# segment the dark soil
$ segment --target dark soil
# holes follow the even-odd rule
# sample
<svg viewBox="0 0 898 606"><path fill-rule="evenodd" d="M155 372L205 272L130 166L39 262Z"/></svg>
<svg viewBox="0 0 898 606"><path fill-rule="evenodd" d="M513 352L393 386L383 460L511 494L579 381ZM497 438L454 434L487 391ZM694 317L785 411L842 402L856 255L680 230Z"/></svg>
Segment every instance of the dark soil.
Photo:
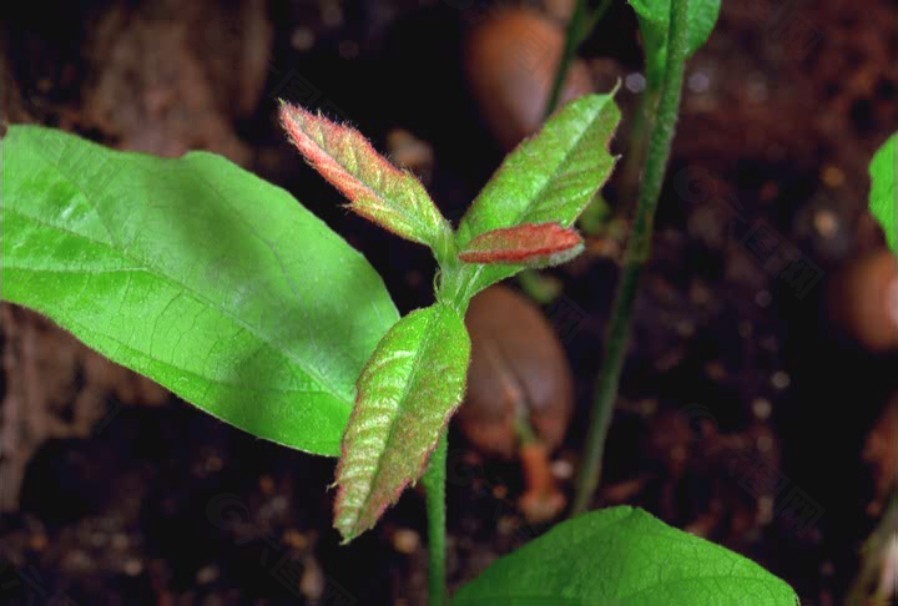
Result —
<svg viewBox="0 0 898 606"><path fill-rule="evenodd" d="M898 124L898 5L893 0L764 2L726 2L718 29L692 62L668 183L661 200L654 254L637 306L635 332L609 445L603 489L596 505L630 503L752 557L794 585L805 604L839 604L859 569L859 547L877 523L867 508L877 497L873 472L861 459L865 437L898 387L897 354L872 353L833 325L827 296L845 265L882 245L882 236L866 211L868 159ZM94 357L57 329L23 310L4 309L4 393L0 453L0 604L425 604L426 563L423 498L410 490L377 528L344 547L331 527L333 461L283 449L231 428ZM174 156L194 148L213 149L288 189L371 259L403 312L430 303L432 264L429 254L344 213L339 198L286 144L272 116L279 96L351 121L383 150L388 132L400 127L432 146L435 162L429 187L445 214L456 220L502 158L466 89L461 56L463 34L492 9L467 0L358 2L138 1L61 3L33 0L3 7L3 104L9 122L33 121L69 129L112 146ZM450 577L454 587L546 528L527 525L515 505L524 483L518 465L484 457L453 432L449 468ZM618 266L595 256L553 272L563 283L563 296L545 309L562 338L576 379L577 409L567 441L555 454L561 469L577 463ZM612 60L623 75L638 71L641 63L635 20L622 2L608 14L580 53L586 58ZM631 117L637 98L625 88L618 99ZM625 152L627 121L614 147ZM618 182L605 191L614 203Z"/></svg>

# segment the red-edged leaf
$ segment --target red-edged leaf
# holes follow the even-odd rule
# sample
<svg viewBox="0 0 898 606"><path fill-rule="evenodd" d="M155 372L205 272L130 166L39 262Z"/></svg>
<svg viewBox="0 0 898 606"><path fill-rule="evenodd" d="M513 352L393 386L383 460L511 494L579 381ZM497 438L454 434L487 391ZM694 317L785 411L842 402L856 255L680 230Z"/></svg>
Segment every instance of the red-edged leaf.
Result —
<svg viewBox="0 0 898 606"><path fill-rule="evenodd" d="M556 223L543 223L541 224L527 224L486 232L474 238L458 255L461 260L468 263L495 264L512 264L542 267L563 263L582 252L584 245L582 237L575 230L566 228Z"/></svg>
<svg viewBox="0 0 898 606"><path fill-rule="evenodd" d="M612 171L616 158L609 153L609 143L620 119L620 112L614 102L612 95L589 95L573 101L555 113L546 123L538 134L523 143L505 158L501 166L474 201L459 224L456 239L458 250L466 250L474 239L487 232L517 225L554 222L569 228L600 189ZM497 265L480 266L472 264L461 267L466 275L455 279L466 297L470 297L492 284L515 274L521 266Z"/></svg>
<svg viewBox="0 0 898 606"><path fill-rule="evenodd" d="M386 508L397 500L403 489L422 475L431 452L464 394L467 367L470 359L470 340L462 319L456 311L443 303L413 312L396 323L378 345L358 380L356 403L343 439L343 452L338 466L336 483L339 488L335 505L335 525L347 542L373 526Z"/></svg>
<svg viewBox="0 0 898 606"><path fill-rule="evenodd" d="M424 187L411 173L398 169L376 151L367 139L356 130L336 123L302 108L282 102L280 110L280 120L292 141L309 164L351 201L350 209L401 237L433 247L444 238L451 237L451 229L427 193Z"/></svg>

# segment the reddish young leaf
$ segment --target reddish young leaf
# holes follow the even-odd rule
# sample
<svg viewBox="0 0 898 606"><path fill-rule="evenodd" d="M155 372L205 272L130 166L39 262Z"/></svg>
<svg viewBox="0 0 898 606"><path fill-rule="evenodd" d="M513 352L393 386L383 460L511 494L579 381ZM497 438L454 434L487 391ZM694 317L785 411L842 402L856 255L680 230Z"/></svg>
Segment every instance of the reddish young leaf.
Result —
<svg viewBox="0 0 898 606"><path fill-rule="evenodd" d="M527 224L486 232L474 238L458 255L461 260L468 263L495 264L511 264L543 267L562 263L576 256L583 250L584 244L582 238L575 230L565 228L557 223L544 223L540 224Z"/></svg>
<svg viewBox="0 0 898 606"><path fill-rule="evenodd" d="M309 164L351 201L350 208L355 212L401 237L433 247L443 239L451 236L451 229L427 193L424 187L411 173L398 169L376 151L367 139L356 130L336 123L300 107L281 102L280 119L291 140Z"/></svg>

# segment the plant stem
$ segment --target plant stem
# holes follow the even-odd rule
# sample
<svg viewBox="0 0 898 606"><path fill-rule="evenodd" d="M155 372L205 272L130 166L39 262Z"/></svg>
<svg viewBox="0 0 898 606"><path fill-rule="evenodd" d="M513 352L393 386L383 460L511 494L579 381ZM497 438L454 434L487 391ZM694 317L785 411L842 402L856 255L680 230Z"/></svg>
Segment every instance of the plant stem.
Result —
<svg viewBox="0 0 898 606"><path fill-rule="evenodd" d="M612 0L601 0L600 4L592 12L584 23L582 30L578 33L577 46L578 47L583 43L605 14L612 5Z"/></svg>
<svg viewBox="0 0 898 606"><path fill-rule="evenodd" d="M547 118L557 108L568 72L575 57L576 51L610 6L612 0L603 0L597 8L590 14L587 8L587 0L577 0L574 11L568 24L562 56L555 74L550 96L544 114Z"/></svg>
<svg viewBox="0 0 898 606"><path fill-rule="evenodd" d="M426 504L428 524L429 598L429 606L443 606L447 605L446 570L446 504L445 497L446 465L448 445L448 430L442 437L433 453L427 470L422 479L426 493Z"/></svg>
<svg viewBox="0 0 898 606"><path fill-rule="evenodd" d="M652 126L652 119L660 96L659 83L652 83L651 87L647 86L642 95L635 112L626 150L626 156L621 166L618 179L619 185L619 199L618 212L629 214L634 205L634 200L639 187L640 173L644 164Z"/></svg>
<svg viewBox="0 0 898 606"><path fill-rule="evenodd" d="M577 488L571 515L581 513L587 509L599 484L602 467L602 458L630 337L633 306L643 269L649 256L655 215L669 158L679 110L687 51L687 0L671 0L671 12L668 55L658 112L653 124L643 181L638 198L632 234L628 243L621 277L611 315L604 362L598 378L591 423L587 439L586 449L577 480Z"/></svg>

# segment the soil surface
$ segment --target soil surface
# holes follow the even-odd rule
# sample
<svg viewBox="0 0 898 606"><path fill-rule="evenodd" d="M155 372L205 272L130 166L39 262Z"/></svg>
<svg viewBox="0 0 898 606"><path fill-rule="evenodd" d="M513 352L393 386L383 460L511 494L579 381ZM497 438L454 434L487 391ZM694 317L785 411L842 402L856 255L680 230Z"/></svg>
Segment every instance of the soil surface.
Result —
<svg viewBox="0 0 898 606"><path fill-rule="evenodd" d="M644 280L597 507L627 502L751 557L791 583L806 604L840 604L862 566L861 545L878 524L898 427L883 411L898 397L898 355L867 348L834 321L831 301L856 259L883 248L883 237L867 211L868 159L898 125L898 5L893 0L762 2L727 2L713 37L691 62L673 158L660 206L653 258ZM100 358L33 313L3 304L3 404L0 436L0 602L6 604L426 604L426 536L422 494L411 489L374 530L345 547L331 526L334 461L287 450L224 425L146 381ZM33 0L3 8L2 98L5 121L54 125L118 148L175 156L195 148L214 150L287 188L370 258L403 313L431 302L433 262L427 252L344 213L339 196L290 150L273 117L279 96L351 122L381 149L408 155L446 215L455 221L503 157L464 79L464 36L497 9L469 0L252 1L123 0L64 3ZM516 505L525 483L519 464L483 454L453 428L449 459L450 582L454 588L550 526L528 524ZM596 236L578 261L550 272L563 294L542 307L561 339L575 378L574 422L552 459L560 487L568 496L584 435L618 267ZM635 19L626 4L617 2L580 51L598 83L625 79L619 98L626 118L613 148L625 154L642 60ZM864 460L865 441L877 426L879 465ZM604 191L613 208L627 209L615 178ZM538 10L562 15L570 5L554 0Z"/></svg>

